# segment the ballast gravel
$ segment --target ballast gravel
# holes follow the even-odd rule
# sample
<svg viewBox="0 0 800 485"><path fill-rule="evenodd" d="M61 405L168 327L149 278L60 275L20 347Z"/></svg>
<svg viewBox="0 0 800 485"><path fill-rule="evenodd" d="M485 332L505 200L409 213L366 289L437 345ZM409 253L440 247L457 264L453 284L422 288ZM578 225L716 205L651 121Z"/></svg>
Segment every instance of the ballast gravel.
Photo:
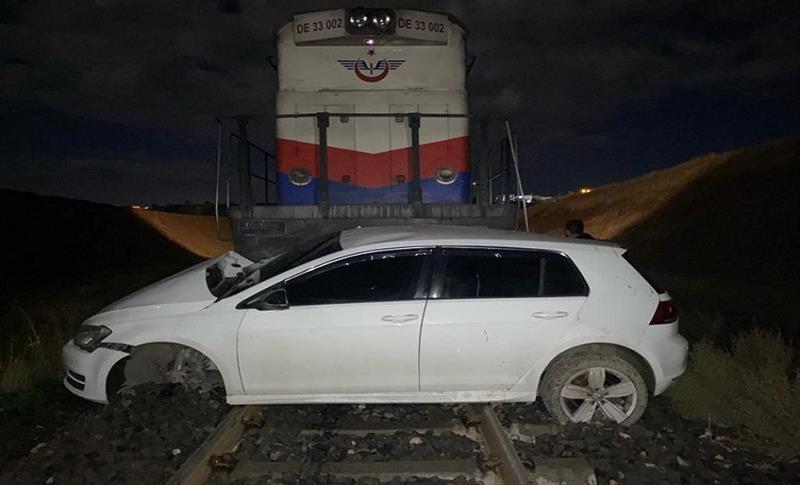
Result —
<svg viewBox="0 0 800 485"><path fill-rule="evenodd" d="M73 417L50 435L47 439L36 444L25 454L3 464L0 470L0 484L86 484L90 483L145 484L163 483L208 435L228 410L224 397L220 392L203 393L191 392L178 385L143 384L130 389L113 405L97 406L87 402L85 407L76 410Z"/></svg>
<svg viewBox="0 0 800 485"><path fill-rule="evenodd" d="M747 448L736 442L736 430L684 419L673 411L667 398L658 397L651 400L643 419L628 428L613 424L574 424L550 428L557 433L544 433L534 436L517 436L514 445L524 464L535 470L536 458L564 458L583 457L593 466L599 485L642 484L660 485L687 484L722 484L726 485L747 484L781 484L800 483L800 458L781 460ZM553 421L539 403L531 404L507 404L498 406L496 410L506 426L528 422L545 423Z"/></svg>

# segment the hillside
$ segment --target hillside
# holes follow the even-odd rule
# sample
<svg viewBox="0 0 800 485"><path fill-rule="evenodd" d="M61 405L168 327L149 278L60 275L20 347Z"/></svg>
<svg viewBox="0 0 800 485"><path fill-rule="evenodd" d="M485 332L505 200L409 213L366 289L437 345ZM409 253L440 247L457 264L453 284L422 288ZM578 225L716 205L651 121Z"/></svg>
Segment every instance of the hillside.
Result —
<svg viewBox="0 0 800 485"><path fill-rule="evenodd" d="M170 241L200 257L209 258L216 256L232 249L232 236L230 228L230 223L227 217L221 217L219 223L219 237L217 233L216 219L212 216L186 214L140 209L132 209L132 213L138 218L144 221Z"/></svg>
<svg viewBox="0 0 800 485"><path fill-rule="evenodd" d="M4 245L7 249L4 267L13 284L3 288L2 294L21 293L30 287L65 289L81 284L94 284L96 279L126 272L140 272L146 268L165 266L180 268L187 266L198 260L196 256L176 245L132 213L130 209L103 204L53 197L45 197L32 194L0 189L0 203L4 208L3 225Z"/></svg>
<svg viewBox="0 0 800 485"><path fill-rule="evenodd" d="M0 190L0 202L4 208L2 233L6 250L3 264L4 276L0 289L0 331L5 337L0 349L0 394L27 390L35 384L61 376L60 349L82 321L109 303L135 290L198 262L201 258L172 242L128 209L103 204L4 190Z"/></svg>
<svg viewBox="0 0 800 485"><path fill-rule="evenodd" d="M529 212L533 227L538 232L561 234L565 220L572 218L584 219L588 232L599 238L617 240L629 248L632 259L658 275L670 290L685 300L683 304L701 312L722 314L729 318L781 324L786 332L798 337L798 330L790 323L792 304L800 288L800 259L795 249L800 239L800 221L797 208L800 204L800 138L782 140L719 154L710 154L624 182L598 187L587 195L571 194L531 208Z"/></svg>

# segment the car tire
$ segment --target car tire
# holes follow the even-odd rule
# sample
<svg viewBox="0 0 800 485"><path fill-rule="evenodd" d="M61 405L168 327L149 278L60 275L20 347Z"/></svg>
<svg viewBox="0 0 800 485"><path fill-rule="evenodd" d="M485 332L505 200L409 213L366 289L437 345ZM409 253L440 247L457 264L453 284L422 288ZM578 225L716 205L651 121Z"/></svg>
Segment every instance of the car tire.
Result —
<svg viewBox="0 0 800 485"><path fill-rule="evenodd" d="M639 369L624 358L613 354L594 351L576 353L562 357L549 367L543 376L540 392L543 401L550 414L562 424L573 422L615 422L627 427L640 419L646 408L648 400L648 387Z"/></svg>

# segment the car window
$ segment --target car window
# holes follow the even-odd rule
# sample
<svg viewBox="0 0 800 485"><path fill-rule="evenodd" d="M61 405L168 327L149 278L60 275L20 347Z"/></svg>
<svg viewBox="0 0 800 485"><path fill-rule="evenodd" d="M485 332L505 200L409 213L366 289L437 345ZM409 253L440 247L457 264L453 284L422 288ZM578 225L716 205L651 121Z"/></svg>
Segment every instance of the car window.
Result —
<svg viewBox="0 0 800 485"><path fill-rule="evenodd" d="M409 300L417 298L417 291L426 258L430 256L432 250L406 250L367 254L336 263L306 275L303 275L285 282L290 306L316 305L325 304ZM425 298L424 293L418 297Z"/></svg>
<svg viewBox="0 0 800 485"><path fill-rule="evenodd" d="M636 262L633 261L637 258L633 258L632 260L630 252L625 252L622 257L632 266L634 270L638 272L656 292L660 294L665 292L662 286L657 283L649 272L642 269L640 265Z"/></svg>
<svg viewBox="0 0 800 485"><path fill-rule="evenodd" d="M554 253L542 253L542 260L544 267L543 275L544 279L542 296L554 297L561 296L584 296L588 295L588 288L584 279L571 260L562 254Z"/></svg>
<svg viewBox="0 0 800 485"><path fill-rule="evenodd" d="M467 298L512 298L554 296L579 296L588 294L585 282L570 260L561 254L541 251L513 250L493 250L449 249L445 251L446 257L440 298L458 299Z"/></svg>

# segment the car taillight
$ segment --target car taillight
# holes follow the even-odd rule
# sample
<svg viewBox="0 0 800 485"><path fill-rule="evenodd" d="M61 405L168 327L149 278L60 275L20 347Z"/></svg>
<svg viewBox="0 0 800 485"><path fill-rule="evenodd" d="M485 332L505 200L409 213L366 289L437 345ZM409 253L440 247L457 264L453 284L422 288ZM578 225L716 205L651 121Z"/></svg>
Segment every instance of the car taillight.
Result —
<svg viewBox="0 0 800 485"><path fill-rule="evenodd" d="M650 323L650 325L668 324L677 321L678 317L676 308L671 300L661 301L658 304Z"/></svg>

